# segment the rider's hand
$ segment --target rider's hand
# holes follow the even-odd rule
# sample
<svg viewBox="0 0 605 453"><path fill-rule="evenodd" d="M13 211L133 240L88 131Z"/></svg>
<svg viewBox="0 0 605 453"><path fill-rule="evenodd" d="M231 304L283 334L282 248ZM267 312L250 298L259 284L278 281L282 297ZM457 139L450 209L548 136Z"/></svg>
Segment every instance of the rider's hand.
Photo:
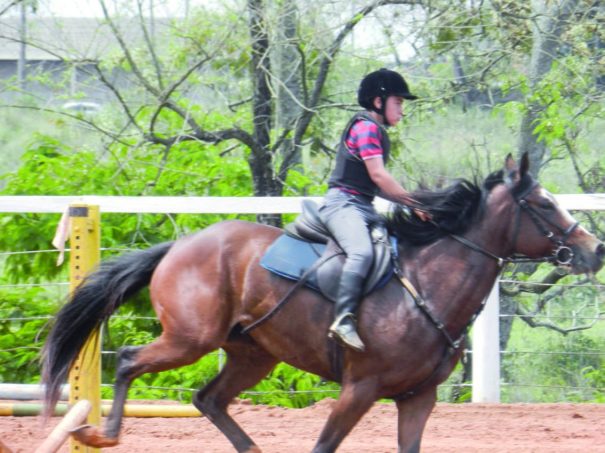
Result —
<svg viewBox="0 0 605 453"><path fill-rule="evenodd" d="M422 221L427 222L425 221L430 221L432 220L432 216L429 212L421 210L421 209L414 208L413 211Z"/></svg>
<svg viewBox="0 0 605 453"><path fill-rule="evenodd" d="M409 196L406 196L404 202L414 213L417 216L424 222L432 220L432 215L428 212L416 206L421 206L421 203Z"/></svg>

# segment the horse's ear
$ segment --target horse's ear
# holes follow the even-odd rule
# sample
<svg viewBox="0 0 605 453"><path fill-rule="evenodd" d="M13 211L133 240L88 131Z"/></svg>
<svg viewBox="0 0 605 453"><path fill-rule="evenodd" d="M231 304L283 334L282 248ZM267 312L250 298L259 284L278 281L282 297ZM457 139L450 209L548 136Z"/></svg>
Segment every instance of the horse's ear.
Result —
<svg viewBox="0 0 605 453"><path fill-rule="evenodd" d="M511 153L510 153L506 156L505 163L505 168L508 173L513 172L517 170L517 165Z"/></svg>
<svg viewBox="0 0 605 453"><path fill-rule="evenodd" d="M524 177L527 172L528 174L529 167L530 165L528 152L524 152L521 159L520 170L519 169L520 177L522 178Z"/></svg>
<svg viewBox="0 0 605 453"><path fill-rule="evenodd" d="M519 169L511 153L509 153L505 160L505 172L504 179L507 184L514 184L520 180L519 173Z"/></svg>

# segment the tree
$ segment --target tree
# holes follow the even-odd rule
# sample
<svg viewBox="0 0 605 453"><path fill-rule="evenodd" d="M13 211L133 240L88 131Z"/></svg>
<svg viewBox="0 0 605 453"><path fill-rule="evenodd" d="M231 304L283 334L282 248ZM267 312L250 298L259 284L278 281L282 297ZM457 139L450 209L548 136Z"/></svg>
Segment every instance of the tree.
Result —
<svg viewBox="0 0 605 453"><path fill-rule="evenodd" d="M100 61L94 65L95 76L112 92L124 115L124 121L115 132L93 119L86 119L87 123L113 140L122 142L125 134L136 134L138 140L130 140L132 147L148 146L152 149L160 149L165 163L180 144L189 141L219 145L225 142L236 143L244 148L250 169L254 196L282 196L288 172L300 162L300 150L309 133L311 123L317 112L330 105L323 99L333 64L345 40L360 21L377 9L387 5L416 5L416 0L375 0L362 7L340 25L332 36L326 33L321 47L296 36L297 20L294 1L286 1L278 6L278 19L274 22L270 9L263 0L246 0L248 46L226 40L243 39L241 14L225 27L226 13L201 12L186 28L177 24L176 54L154 45L149 21L142 18L142 0L137 1L142 41L139 46L133 46L125 37L125 23L110 15L104 0L100 0L107 24L120 49L112 61ZM244 88L224 90L223 108L233 110L233 115L225 114L222 119L228 124L221 127L208 121L207 109L200 108L199 101L186 95L194 89L199 96L208 96L210 84L204 84L204 78L218 80L224 85L227 78ZM126 87L120 86L111 79L117 69L128 74L131 83ZM196 31L197 27L219 31L220 38ZM233 70L237 64L247 63L248 73ZM260 220L278 224L279 218L262 216ZM241 111L246 99L250 99L250 112ZM279 61L278 71L274 70L273 60L277 53ZM217 18L221 14L220 23L210 23L208 16ZM187 47L195 52L187 54ZM279 106L276 119L276 101ZM283 30L281 35L274 30Z"/></svg>
<svg viewBox="0 0 605 453"><path fill-rule="evenodd" d="M536 124L540 119L541 113L545 110L544 100L538 93L539 87L552 68L553 63L556 59L562 44L562 33L570 26L572 17L580 2L576 0L565 0L560 3L535 0L531 2L533 19L531 22L532 42L528 74L529 88L529 101L522 119L520 130L519 156L525 151L529 152L530 164L537 176L543 164L546 150L546 140L540 140L536 131Z"/></svg>

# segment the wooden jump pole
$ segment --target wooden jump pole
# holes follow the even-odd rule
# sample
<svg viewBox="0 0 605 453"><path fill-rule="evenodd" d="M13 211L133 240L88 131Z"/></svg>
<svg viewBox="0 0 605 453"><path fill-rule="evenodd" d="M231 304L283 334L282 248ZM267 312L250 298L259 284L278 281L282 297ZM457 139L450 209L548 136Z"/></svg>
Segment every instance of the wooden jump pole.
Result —
<svg viewBox="0 0 605 453"><path fill-rule="evenodd" d="M82 399L75 404L67 413L42 444L36 449L34 453L54 453L60 449L70 435L71 431L78 426L83 424L92 409L90 402Z"/></svg>
<svg viewBox="0 0 605 453"><path fill-rule="evenodd" d="M73 203L69 207L70 243L70 290L72 294L86 276L95 268L100 260L100 219L99 206ZM87 400L91 406L88 416L88 424L99 426L101 421L101 399L100 395L101 375L101 352L100 329L96 329L90 336L79 353L69 373L68 381L70 385L69 400L70 405L74 405L83 400ZM70 453L89 453L100 452L98 448L89 447L71 438L70 443Z"/></svg>
<svg viewBox="0 0 605 453"><path fill-rule="evenodd" d="M3 443L1 439L0 440L0 453L13 453L13 451L7 446Z"/></svg>

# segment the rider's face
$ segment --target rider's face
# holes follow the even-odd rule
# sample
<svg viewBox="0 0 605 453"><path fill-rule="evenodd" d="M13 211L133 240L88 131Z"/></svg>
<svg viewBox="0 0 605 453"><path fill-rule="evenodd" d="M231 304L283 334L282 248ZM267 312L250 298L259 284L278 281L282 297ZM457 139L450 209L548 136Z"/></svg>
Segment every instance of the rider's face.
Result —
<svg viewBox="0 0 605 453"><path fill-rule="evenodd" d="M404 98L397 96L389 96L386 101L385 116L385 121L389 126L394 126L401 120L403 116L403 112Z"/></svg>

